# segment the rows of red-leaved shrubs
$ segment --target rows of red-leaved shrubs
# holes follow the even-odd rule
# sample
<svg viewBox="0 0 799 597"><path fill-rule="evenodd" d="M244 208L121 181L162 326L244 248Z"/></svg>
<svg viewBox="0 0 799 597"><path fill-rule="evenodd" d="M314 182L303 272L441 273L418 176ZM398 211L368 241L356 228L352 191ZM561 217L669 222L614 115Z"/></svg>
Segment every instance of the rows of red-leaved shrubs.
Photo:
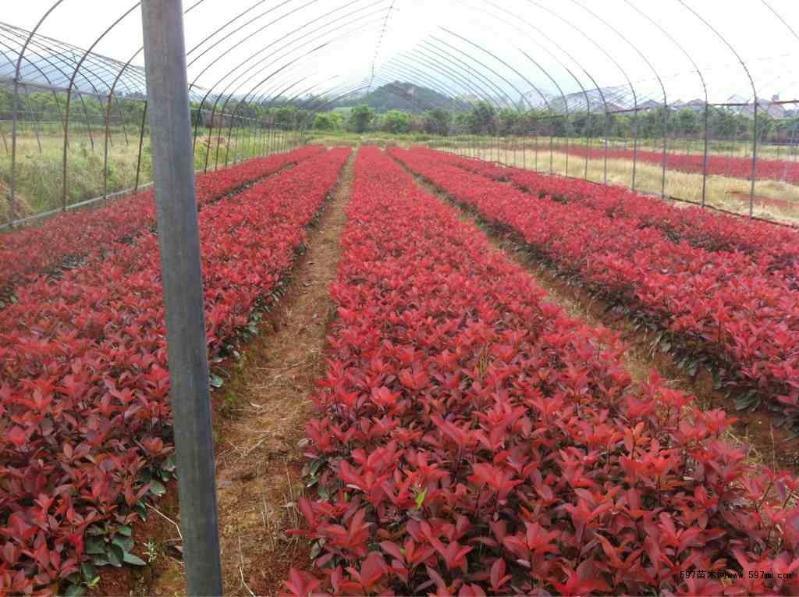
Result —
<svg viewBox="0 0 799 597"><path fill-rule="evenodd" d="M627 307L651 324L670 333L695 365L700 359L710 360L721 382L740 391L738 407L756 406L763 399L779 413L795 420L799 413L799 292L786 280L765 270L758 261L741 252L710 251L683 241L671 241L659 228L642 227L632 218L612 218L579 202L564 204L550 199L541 199L504 184L434 159L429 153L396 149L391 153L460 202L475 209L485 220L505 226L516 233L528 246L596 292Z"/></svg>
<svg viewBox="0 0 799 597"><path fill-rule="evenodd" d="M132 237L155 226L155 207L152 190L147 190L100 208L67 212L46 220L43 224L0 235L0 302L4 291L9 292L9 286L20 283L22 278L57 269L70 260L79 260L91 256L97 257L110 250L115 250L116 243L129 241ZM320 146L304 146L293 151L250 160L223 170L201 174L196 177L196 191L198 204L202 206L238 189L251 182L269 175L288 165L317 154L325 149Z"/></svg>
<svg viewBox="0 0 799 597"><path fill-rule="evenodd" d="M132 508L149 490L141 475L156 466L171 452L171 430L158 244L154 232L142 232L129 244L117 244L112 252L93 266L67 271L58 279L41 277L19 289L18 301L0 312L0 594L56 589L86 559L84 534L89 526L103 523L125 524L132 518ZM337 148L305 159L294 168L203 209L199 214L202 250L209 355L213 358L222 355L259 306L265 303L292 264L309 224L334 184L350 150Z"/></svg>
<svg viewBox="0 0 799 597"><path fill-rule="evenodd" d="M752 157L741 157L710 154L707 161L707 174L746 179L752 178ZM794 184L799 183L799 165L796 161L788 160L757 158L755 179L766 179L784 181ZM666 156L666 166L670 170L701 174L704 170L704 156L700 154L689 154L668 152ZM556 146L557 151L566 151L570 154L597 160L605 158L605 148L590 148L572 145L567 148L563 146ZM637 149L637 157L638 161L659 165L663 164L663 152ZM634 155L633 149L610 149L606 152L609 159L633 160Z"/></svg>
<svg viewBox="0 0 799 597"><path fill-rule="evenodd" d="M625 187L614 185L603 185L571 178L544 174L524 169L496 165L489 162L423 148L413 148L435 159L444 159L449 163L497 180L509 181L520 188L544 197L550 197L565 202L579 201L583 205L599 210L611 218L630 218L640 227L652 227L660 229L673 241L684 240L695 246L717 251L740 251L748 254L767 271L772 271L791 280L794 288L799 288L799 231L786 227L755 220L751 220L695 207L677 206L654 197L634 192Z"/></svg>
<svg viewBox="0 0 799 597"><path fill-rule="evenodd" d="M635 388L619 361L622 348L612 335L567 318L521 268L493 249L477 227L460 222L457 211L416 188L411 177L378 149L368 148L360 151L338 277L331 289L339 313L330 337L328 371L315 398L319 411L307 427L309 484L315 497L299 501L308 528L301 532L314 540L311 570L292 569L285 588L297 595L320 592L359 594L618 594L755 592L797 592L799 580L782 575L798 570L799 513L792 503L798 480L747 464L743 452L719 438L729 423L721 411L697 411L689 397L653 382ZM749 572L774 571L770 579Z"/></svg>

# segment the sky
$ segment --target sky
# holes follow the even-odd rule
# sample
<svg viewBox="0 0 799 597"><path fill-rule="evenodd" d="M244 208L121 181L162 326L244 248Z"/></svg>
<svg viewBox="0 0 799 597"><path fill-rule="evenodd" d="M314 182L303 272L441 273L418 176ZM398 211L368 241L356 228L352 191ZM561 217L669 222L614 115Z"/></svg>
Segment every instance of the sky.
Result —
<svg viewBox="0 0 799 597"><path fill-rule="evenodd" d="M445 93L480 98L518 107L553 105L564 96L575 105L574 95L598 87L606 89L608 100L623 106L650 100L674 102L707 97L712 102L750 99L755 88L760 98L799 99L799 79L794 68L799 55L799 2L792 0L489 0L184 0L188 73L194 94L221 93L254 100L279 96L301 98L325 93L328 97L366 90L394 80L407 80ZM127 62L141 66L141 16L136 2L123 0L63 0L39 26L42 34ZM30 30L53 5L54 0L3 1L9 4L0 21ZM101 34L119 19L109 33Z"/></svg>

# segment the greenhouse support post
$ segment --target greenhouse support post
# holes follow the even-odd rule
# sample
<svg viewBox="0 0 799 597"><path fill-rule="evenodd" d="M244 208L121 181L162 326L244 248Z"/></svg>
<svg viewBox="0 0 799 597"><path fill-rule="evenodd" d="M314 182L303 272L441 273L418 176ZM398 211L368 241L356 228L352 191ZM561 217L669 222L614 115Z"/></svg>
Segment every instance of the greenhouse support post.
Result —
<svg viewBox="0 0 799 597"><path fill-rule="evenodd" d="M215 486L215 467L209 389L198 223L194 184L194 169L183 28L182 0L143 0L142 7L146 75L162 274L166 313L167 344L177 463L181 526L184 543L183 549L188 595L218 595L222 593Z"/></svg>

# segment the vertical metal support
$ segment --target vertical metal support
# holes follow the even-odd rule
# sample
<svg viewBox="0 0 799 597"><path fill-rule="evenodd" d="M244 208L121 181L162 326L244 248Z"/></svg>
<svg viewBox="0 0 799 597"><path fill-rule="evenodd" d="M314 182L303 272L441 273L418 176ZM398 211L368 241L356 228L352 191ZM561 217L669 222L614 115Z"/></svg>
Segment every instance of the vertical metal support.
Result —
<svg viewBox="0 0 799 597"><path fill-rule="evenodd" d="M591 153L592 149L592 122L590 110L590 105L587 101L587 127L586 142L587 150L585 155L584 170L584 180L588 180L589 161L589 157Z"/></svg>
<svg viewBox="0 0 799 597"><path fill-rule="evenodd" d="M753 215L753 207L755 192L757 165L758 133L758 99L755 95L754 99L753 116L753 128L752 151L751 182L750 190L749 213L750 219Z"/></svg>
<svg viewBox="0 0 799 597"><path fill-rule="evenodd" d="M706 98L704 109L703 120L704 133L703 136L703 160L702 183L701 207L704 208L706 204L706 190L708 170L709 129L708 131L709 119L709 105Z"/></svg>
<svg viewBox="0 0 799 597"><path fill-rule="evenodd" d="M634 108L633 117L633 158L632 171L631 188L634 192L636 189L636 178L638 154L638 108L636 104Z"/></svg>
<svg viewBox="0 0 799 597"><path fill-rule="evenodd" d="M527 126L527 122L526 117L523 124L522 137L522 166L525 170L527 167L526 155L527 143L527 132L528 134Z"/></svg>
<svg viewBox="0 0 799 597"><path fill-rule="evenodd" d="M563 123L563 137L565 146L564 150L565 158L565 175L569 177L569 141L570 129L568 121L568 116L564 116ZM554 134L554 128L553 131Z"/></svg>
<svg viewBox="0 0 799 597"><path fill-rule="evenodd" d="M109 91L107 108L104 112L104 138L103 161L103 195L104 199L107 198L108 192L109 153L110 133L110 109L113 96L113 91Z"/></svg>
<svg viewBox="0 0 799 597"><path fill-rule="evenodd" d="M10 189L8 197L9 205L9 222L12 228L14 226L17 214L16 197L16 165L17 143L17 135L19 99L19 74L14 77L12 115L12 126L11 135L12 139L11 160Z"/></svg>
<svg viewBox="0 0 799 597"><path fill-rule="evenodd" d="M166 314L167 343L177 463L181 527L184 540L184 555L188 595L222 595L215 484L215 465L211 418L199 235L194 180L194 168L181 0L143 0L142 5L145 63L153 151L154 183L157 205L159 240Z"/></svg>
<svg viewBox="0 0 799 597"><path fill-rule="evenodd" d="M148 102L145 100L142 113L142 117L140 125L140 130L138 151L135 181L134 192L138 191L140 181L141 165L144 136L146 127Z"/></svg>
<svg viewBox="0 0 799 597"><path fill-rule="evenodd" d="M606 127L603 145L604 152L603 159L603 184L608 184L608 163L609 141L610 134L613 133L613 123L609 112L606 111Z"/></svg>
<svg viewBox="0 0 799 597"><path fill-rule="evenodd" d="M232 136L235 123L235 111L231 116L231 120L227 135L226 144L224 166L227 167L229 161L230 149L232 142ZM218 155L219 155L217 150L217 163L218 161ZM235 162L235 152L234 154L234 164Z"/></svg>
<svg viewBox="0 0 799 597"><path fill-rule="evenodd" d="M662 157L661 198L665 198L666 171L667 167L667 138L668 128L669 112L667 104L664 101L663 112L663 123L664 129L663 134Z"/></svg>

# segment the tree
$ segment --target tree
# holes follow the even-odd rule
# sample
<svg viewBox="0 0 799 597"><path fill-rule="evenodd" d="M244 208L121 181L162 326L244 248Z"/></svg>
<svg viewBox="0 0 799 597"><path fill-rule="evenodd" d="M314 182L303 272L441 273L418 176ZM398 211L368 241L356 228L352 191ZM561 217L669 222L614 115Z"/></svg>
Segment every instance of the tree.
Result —
<svg viewBox="0 0 799 597"><path fill-rule="evenodd" d="M327 112L323 113L316 113L313 124L313 128L319 130L336 130L340 128L341 124L341 115L335 112Z"/></svg>
<svg viewBox="0 0 799 597"><path fill-rule="evenodd" d="M374 118L375 114L373 109L366 105L360 105L353 108L350 113L348 123L348 127L353 131L357 133L362 133L368 130L370 124Z"/></svg>
<svg viewBox="0 0 799 597"><path fill-rule="evenodd" d="M700 132L699 115L694 110L686 108L679 110L676 115L677 129L678 133L690 135Z"/></svg>
<svg viewBox="0 0 799 597"><path fill-rule="evenodd" d="M397 110L390 110L383 116L381 128L383 131L396 134L402 133L406 133L410 130L411 118L408 113Z"/></svg>
<svg viewBox="0 0 799 597"><path fill-rule="evenodd" d="M522 112L514 109L504 108L497 114L498 128L499 134L504 136L516 134L521 130Z"/></svg>
<svg viewBox="0 0 799 597"><path fill-rule="evenodd" d="M446 136L449 132L452 115L449 111L441 108L436 108L425 112L423 119L423 129L426 133Z"/></svg>
<svg viewBox="0 0 799 597"><path fill-rule="evenodd" d="M495 134L496 130L496 113L493 106L484 101L481 101L473 106L468 118L470 132L477 134Z"/></svg>

